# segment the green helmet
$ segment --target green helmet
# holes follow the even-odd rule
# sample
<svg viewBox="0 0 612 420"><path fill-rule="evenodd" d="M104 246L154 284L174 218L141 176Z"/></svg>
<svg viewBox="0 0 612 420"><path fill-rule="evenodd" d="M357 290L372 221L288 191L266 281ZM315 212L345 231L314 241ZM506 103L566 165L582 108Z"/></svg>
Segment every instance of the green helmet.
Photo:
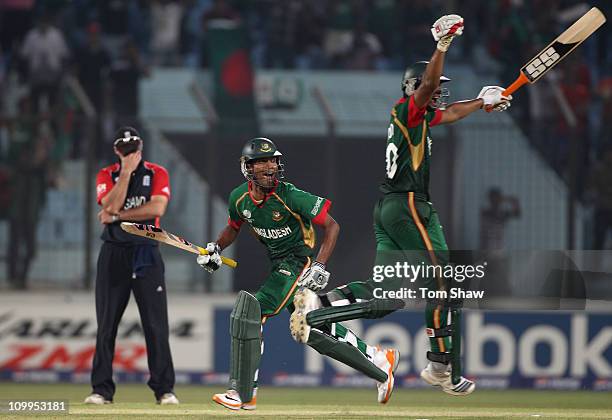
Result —
<svg viewBox="0 0 612 420"><path fill-rule="evenodd" d="M402 79L401 88L403 93L407 96L412 96L419 86L422 80L422 77L425 72L426 68L429 63L428 61L418 61L407 68ZM439 99L449 97L449 89L443 88ZM441 74L440 79L440 83L449 82L451 79ZM446 103L441 102L434 108L440 108Z"/></svg>
<svg viewBox="0 0 612 420"><path fill-rule="evenodd" d="M282 154L275 145L274 142L267 138L260 137L249 140L242 149L242 154L240 159L241 165L241 170L246 179L250 181L255 181L254 178L253 169L248 164L260 159L275 157L277 161L278 165L277 179L283 179L284 167L280 160Z"/></svg>

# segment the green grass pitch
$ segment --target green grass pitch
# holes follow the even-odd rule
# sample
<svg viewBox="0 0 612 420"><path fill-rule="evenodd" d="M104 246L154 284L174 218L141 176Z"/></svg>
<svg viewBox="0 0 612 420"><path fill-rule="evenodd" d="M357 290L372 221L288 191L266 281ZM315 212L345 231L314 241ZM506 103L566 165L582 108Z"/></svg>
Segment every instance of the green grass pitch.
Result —
<svg viewBox="0 0 612 420"><path fill-rule="evenodd" d="M291 388L262 387L258 396L258 409L253 412L233 412L211 402L211 394L222 391L224 387L176 386L176 392L182 405L172 407L155 405L151 391L145 385L119 384L113 405L87 406L81 402L91 389L86 385L54 384L28 384L0 383L0 400L69 400L70 416L77 418L92 417L99 419L111 419L126 418L132 419L179 418L187 417L204 419L225 418L238 415L252 419L379 419L507 419L612 419L612 392L583 392L511 390L504 391L478 390L469 397L451 397L438 390L418 390L396 389L389 404L383 406L376 403L376 389ZM8 417L6 412L0 414L0 418L14 418L20 420L28 417L22 414Z"/></svg>

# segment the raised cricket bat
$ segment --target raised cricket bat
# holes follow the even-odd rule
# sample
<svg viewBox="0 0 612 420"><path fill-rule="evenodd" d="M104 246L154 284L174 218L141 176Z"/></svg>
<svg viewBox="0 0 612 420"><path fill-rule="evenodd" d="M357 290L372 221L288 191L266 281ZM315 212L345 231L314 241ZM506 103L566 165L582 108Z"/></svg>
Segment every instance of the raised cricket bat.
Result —
<svg viewBox="0 0 612 420"><path fill-rule="evenodd" d="M199 255L206 255L209 253L206 249L196 245L182 238L155 226L151 225L133 223L129 222L122 222L121 227L123 230L131 234L144 237L176 247ZM237 265L237 262L233 259L221 256L222 263L234 269Z"/></svg>
<svg viewBox="0 0 612 420"><path fill-rule="evenodd" d="M606 22L606 18L598 8L593 7L521 68L518 78L502 92L504 96L510 95L524 85L528 83L534 83L569 54Z"/></svg>

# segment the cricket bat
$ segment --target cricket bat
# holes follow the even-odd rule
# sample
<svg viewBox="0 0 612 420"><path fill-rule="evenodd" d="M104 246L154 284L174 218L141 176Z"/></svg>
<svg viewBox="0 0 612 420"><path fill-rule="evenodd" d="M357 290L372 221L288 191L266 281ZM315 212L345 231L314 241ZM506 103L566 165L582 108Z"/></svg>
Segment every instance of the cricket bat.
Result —
<svg viewBox="0 0 612 420"><path fill-rule="evenodd" d="M131 234L148 238L160 242L200 255L207 255L208 251L204 248L196 245L182 238L155 226L128 222L122 222L121 227L123 230ZM237 266L237 262L233 259L221 256L222 263L234 269Z"/></svg>
<svg viewBox="0 0 612 420"><path fill-rule="evenodd" d="M552 68L562 60L606 22L606 18L598 8L593 7L521 68L518 78L502 92L504 96L510 95L527 83L532 84L538 80Z"/></svg>

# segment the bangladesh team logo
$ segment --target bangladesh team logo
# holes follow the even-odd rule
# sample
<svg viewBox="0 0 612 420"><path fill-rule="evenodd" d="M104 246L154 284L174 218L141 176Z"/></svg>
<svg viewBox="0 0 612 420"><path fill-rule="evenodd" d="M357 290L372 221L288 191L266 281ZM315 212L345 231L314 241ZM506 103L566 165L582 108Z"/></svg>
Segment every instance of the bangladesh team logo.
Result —
<svg viewBox="0 0 612 420"><path fill-rule="evenodd" d="M273 211L272 213L272 217L273 221L279 222L278 221L282 220L282 216L280 212L278 211Z"/></svg>
<svg viewBox="0 0 612 420"><path fill-rule="evenodd" d="M251 218L251 213L248 209L244 209L242 213L245 218L247 219Z"/></svg>

